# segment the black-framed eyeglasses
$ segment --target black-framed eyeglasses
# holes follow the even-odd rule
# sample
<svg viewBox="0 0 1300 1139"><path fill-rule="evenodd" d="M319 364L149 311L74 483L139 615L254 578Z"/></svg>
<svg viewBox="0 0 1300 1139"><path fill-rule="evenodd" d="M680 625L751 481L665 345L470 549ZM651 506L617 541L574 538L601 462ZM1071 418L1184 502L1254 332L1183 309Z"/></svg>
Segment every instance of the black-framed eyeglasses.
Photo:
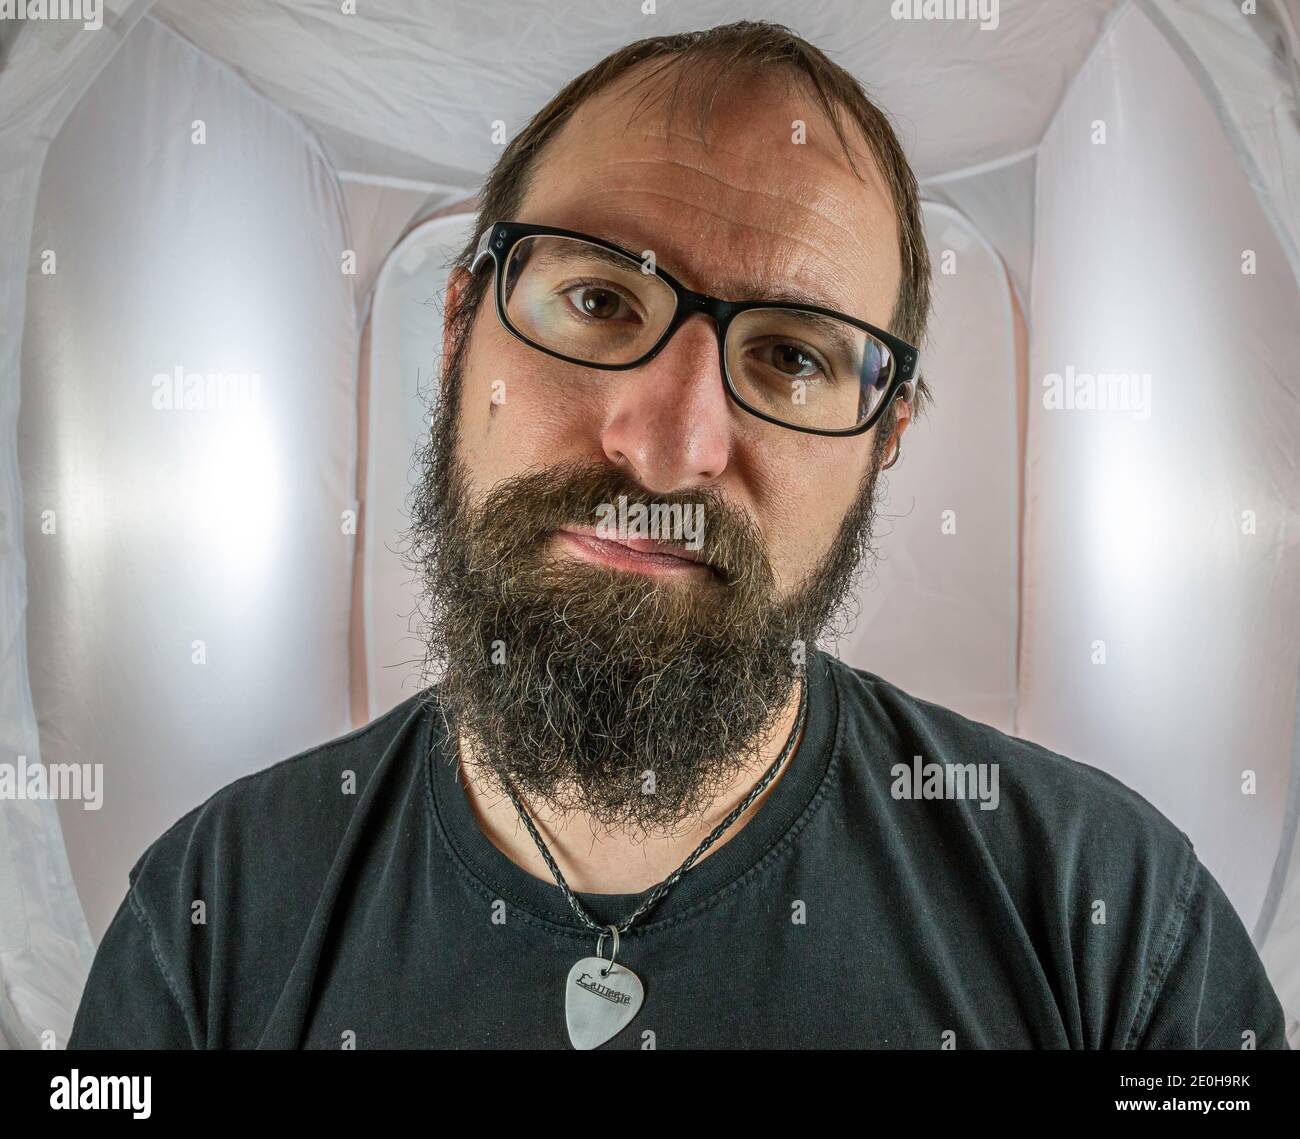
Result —
<svg viewBox="0 0 1300 1139"><path fill-rule="evenodd" d="M735 403L763 420L799 431L828 436L858 435L868 430L917 372L919 350L867 322L819 306L761 301L731 302L687 289L648 256L643 259L609 241L568 230L500 220L483 232L470 267L474 274L489 255L495 266L494 293L497 316L505 329L530 346L569 363L605 370L629 370L652 360L689 316L703 312L715 321L724 386Z"/></svg>

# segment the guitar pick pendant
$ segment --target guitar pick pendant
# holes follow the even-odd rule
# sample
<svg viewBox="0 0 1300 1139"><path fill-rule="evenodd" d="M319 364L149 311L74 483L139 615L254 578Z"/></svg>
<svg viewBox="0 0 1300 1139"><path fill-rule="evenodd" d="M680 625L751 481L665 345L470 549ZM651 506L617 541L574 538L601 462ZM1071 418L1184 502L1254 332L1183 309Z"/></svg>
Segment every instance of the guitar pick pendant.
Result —
<svg viewBox="0 0 1300 1139"><path fill-rule="evenodd" d="M566 986L566 1020L571 1043L576 1050L592 1050L614 1037L636 1016L644 1000L644 987L638 976L621 964L614 964L600 956L581 958L570 970Z"/></svg>

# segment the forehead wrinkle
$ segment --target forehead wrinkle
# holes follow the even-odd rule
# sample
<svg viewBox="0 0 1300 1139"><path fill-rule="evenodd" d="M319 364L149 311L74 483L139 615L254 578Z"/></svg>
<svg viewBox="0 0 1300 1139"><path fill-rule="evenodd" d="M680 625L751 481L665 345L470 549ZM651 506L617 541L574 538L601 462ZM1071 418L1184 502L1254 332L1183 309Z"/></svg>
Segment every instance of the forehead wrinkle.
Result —
<svg viewBox="0 0 1300 1139"><path fill-rule="evenodd" d="M640 131L641 139L655 143L681 144L690 149L703 152L706 157L718 154L747 162L747 155L755 149L754 142L767 143L774 141L773 136L764 136L760 133L738 136L748 146L733 149L723 145L718 139L707 139L670 129L663 131ZM838 160L842 152L824 145L817 135L800 145L804 154L814 154L840 169L852 174L851 168ZM673 162L703 171L702 167L692 166L682 160L671 158L630 158L623 161L652 161ZM716 132L725 139L729 132Z"/></svg>
<svg viewBox="0 0 1300 1139"><path fill-rule="evenodd" d="M676 159L647 158L622 158L611 161L609 167L648 165L659 168L666 166L675 166L700 176L739 194L764 197L778 201L783 209L794 207L823 221L838 226L823 210L780 191L738 184L706 169L702 166ZM818 189L818 197L823 201L829 200L838 205L846 204L842 196L830 192L824 183L814 178L805 178Z"/></svg>
<svg viewBox="0 0 1300 1139"><path fill-rule="evenodd" d="M634 252L656 247L663 267L689 287L735 300L805 295L805 302L879 321L888 320L895 298L878 298L881 273L891 273L898 246L895 207L871 159L861 175L844 162L826 130L812 130L797 162L777 165L763 184L755 185L755 134L718 130L706 139L656 115L634 116L616 125L601 113L619 105L620 95L601 108L599 100L582 108L562 130L540 170L542 184L558 178L551 222L606 238ZM752 270L725 280L708 251L722 244L717 235L748 237ZM595 170L585 161L585 177L577 180L572 160L594 145L605 153ZM598 207L581 197L593 177L604 181ZM822 122L824 115L809 107L803 117ZM671 220L667 230L654 220L656 212ZM528 197L548 197L535 182ZM879 305L889 311L868 314L863 307ZM734 251L726 262L741 261ZM810 285L823 295L809 295ZM734 250L738 239L725 242Z"/></svg>
<svg viewBox="0 0 1300 1139"><path fill-rule="evenodd" d="M661 132L647 130L642 132L642 137L657 142L663 141L671 143L679 141L694 148L738 158L742 157L742 152L726 148L716 141L710 142L696 135L686 133L668 128Z"/></svg>
<svg viewBox="0 0 1300 1139"><path fill-rule="evenodd" d="M653 143L676 142L706 154L717 153L745 161L747 153L754 149L754 142L770 142L786 137L785 123L790 107L810 127L799 149L805 157L815 155L837 170L848 173L858 182L869 185L888 197L878 157L870 146L860 147L867 140L850 123L844 138L840 138L836 125L827 115L825 109L814 100L805 103L801 96L790 102L789 95L800 92L799 85L786 84L781 128L766 135L761 130L737 132L739 139L749 145L742 149L731 149L721 144L719 138L726 139L731 132L725 126L716 130L711 122L705 128L707 135L699 132L689 133L673 128L674 115L663 118L649 118L642 125L639 110L634 110L619 132L620 141L631 135ZM611 107L619 106L629 95L627 90L609 94ZM760 113L771 106L760 93ZM858 160L862 161L866 177L855 168ZM786 79L797 80L797 76L786 75ZM845 154L846 149L852 151L852 158ZM801 93L811 98L811 93L805 90Z"/></svg>
<svg viewBox="0 0 1300 1139"><path fill-rule="evenodd" d="M803 215L812 218L820 226L834 231L839 237L831 239L847 244L869 262L868 250L858 238L865 228L860 224L850 225L839 220L835 215L850 215L856 210L863 210L870 220L880 213L880 203L872 201L869 191L881 188L858 180L862 199L855 201L835 191L826 181L804 176L805 181L815 188L817 200L814 205L776 190L740 185L695 164L677 159L627 157L613 159L606 168L614 170L621 166L639 167L648 165L654 167L675 166L742 195L753 196L776 203L785 213L793 208ZM614 194L631 192L661 197L670 197L646 189L643 183L638 182L632 187L610 187L606 193ZM897 230L891 202L885 212L891 231ZM699 197L708 202L711 196L706 189L691 195L683 194L683 199ZM690 201L692 205L716 216L723 216L700 202Z"/></svg>
<svg viewBox="0 0 1300 1139"><path fill-rule="evenodd" d="M764 290L755 287L767 280L762 273L749 273L729 281L719 278L706 279L688 263L685 248L680 262L673 264L658 263L690 288L707 291L724 287L729 283L747 292L765 295L776 289L792 294L794 288L783 281L774 281ZM843 280L844 275L836 265L822 266L826 259L823 247L809 240L748 219L743 224L745 229L795 246L807 252L813 263L810 267L806 261L801 274L817 279ZM654 248L641 242L647 237L644 230L644 210L626 208L619 211L633 224L626 234L614 227L597 235L629 248L633 245ZM672 207L680 209L682 202L671 194L637 188L633 191L640 199L651 198L665 201ZM735 217L699 203L692 203L692 207L708 217L714 217L729 227L737 224ZM843 310L850 301L842 294L832 292L830 297L810 298L809 302ZM830 222L858 252L870 270L874 259L842 226ZM738 295L727 295L725 299L735 300L750 299ZM791 260L789 250L782 250L782 260ZM818 214L819 221L831 221Z"/></svg>

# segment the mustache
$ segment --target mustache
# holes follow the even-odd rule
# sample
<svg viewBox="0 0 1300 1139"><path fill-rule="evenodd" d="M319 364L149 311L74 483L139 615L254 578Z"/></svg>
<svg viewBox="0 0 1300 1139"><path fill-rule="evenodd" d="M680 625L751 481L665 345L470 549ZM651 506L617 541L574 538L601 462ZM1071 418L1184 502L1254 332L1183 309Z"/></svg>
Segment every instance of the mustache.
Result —
<svg viewBox="0 0 1300 1139"><path fill-rule="evenodd" d="M701 487L683 491L656 493L646 490L620 470L602 465L574 462L526 471L495 484L475 509L474 544L492 561L514 561L527 556L541 539L567 526L590 527L622 505L629 513L640 507L665 519L676 509L678 518L698 509L703 520L702 539L694 551L697 560L709 566L726 585L762 587L774 581L763 535L746 512L725 499L716 487ZM660 542L667 549L686 548L685 542L675 537Z"/></svg>

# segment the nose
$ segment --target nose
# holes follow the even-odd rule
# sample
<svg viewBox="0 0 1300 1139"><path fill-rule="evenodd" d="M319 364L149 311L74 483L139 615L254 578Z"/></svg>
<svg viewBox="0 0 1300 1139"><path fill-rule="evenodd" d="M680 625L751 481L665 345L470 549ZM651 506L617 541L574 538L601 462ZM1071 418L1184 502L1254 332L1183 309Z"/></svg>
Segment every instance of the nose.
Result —
<svg viewBox="0 0 1300 1139"><path fill-rule="evenodd" d="M601 444L607 459L632 475L648 490L666 492L706 484L718 478L728 463L731 447L731 405L723 387L715 329L711 319L699 313L686 319L656 357L639 368L611 375L612 402L605 418Z"/></svg>

